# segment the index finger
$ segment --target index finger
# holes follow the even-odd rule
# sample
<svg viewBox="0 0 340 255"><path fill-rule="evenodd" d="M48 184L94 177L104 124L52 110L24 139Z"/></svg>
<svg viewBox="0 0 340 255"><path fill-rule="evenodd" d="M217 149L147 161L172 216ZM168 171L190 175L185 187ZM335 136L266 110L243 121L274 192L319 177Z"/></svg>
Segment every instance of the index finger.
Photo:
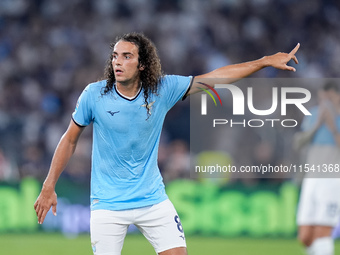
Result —
<svg viewBox="0 0 340 255"><path fill-rule="evenodd" d="M291 55L295 55L295 54L298 50L300 46L300 43L298 43L295 47L289 54Z"/></svg>

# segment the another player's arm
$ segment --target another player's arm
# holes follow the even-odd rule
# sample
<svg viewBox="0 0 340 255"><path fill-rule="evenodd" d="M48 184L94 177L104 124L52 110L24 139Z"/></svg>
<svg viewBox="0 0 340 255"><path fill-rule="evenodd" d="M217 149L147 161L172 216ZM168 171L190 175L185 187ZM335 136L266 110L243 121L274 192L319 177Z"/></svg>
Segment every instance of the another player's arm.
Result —
<svg viewBox="0 0 340 255"><path fill-rule="evenodd" d="M292 71L296 71L294 67L286 65L290 60L294 60L297 65L298 61L295 55L299 48L301 44L297 44L295 48L289 53L282 53L280 52L273 55L267 56L257 60L231 65L225 66L214 70L206 74L195 76L192 86L187 95L188 95L203 91L198 88L207 88L198 82L203 82L208 85L213 86L217 83L221 83L222 79L224 83L232 83L240 79L247 77L252 74L266 67L271 66L278 69Z"/></svg>
<svg viewBox="0 0 340 255"><path fill-rule="evenodd" d="M77 126L72 119L67 130L61 138L59 143L55 151L48 174L44 182L41 192L36 201L34 205L35 210L38 218L38 223L42 224L45 218L47 213L52 206L52 211L54 215L56 215L57 197L55 190L55 186L59 177L69 161L75 150L78 139L84 128Z"/></svg>
<svg viewBox="0 0 340 255"><path fill-rule="evenodd" d="M331 108L324 105L321 107L322 111L322 116L325 123L329 130L330 130L337 145L338 146L340 147L340 134L337 128L335 117L336 117L334 113Z"/></svg>

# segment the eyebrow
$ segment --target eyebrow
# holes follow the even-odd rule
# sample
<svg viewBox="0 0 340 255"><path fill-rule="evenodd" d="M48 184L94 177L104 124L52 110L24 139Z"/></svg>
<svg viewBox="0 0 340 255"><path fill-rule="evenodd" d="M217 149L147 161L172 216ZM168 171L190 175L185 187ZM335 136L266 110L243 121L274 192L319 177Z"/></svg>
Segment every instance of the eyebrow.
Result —
<svg viewBox="0 0 340 255"><path fill-rule="evenodd" d="M131 52L122 52L124 53L120 53L123 55L135 55ZM115 50L113 53L114 56L114 54L118 54Z"/></svg>

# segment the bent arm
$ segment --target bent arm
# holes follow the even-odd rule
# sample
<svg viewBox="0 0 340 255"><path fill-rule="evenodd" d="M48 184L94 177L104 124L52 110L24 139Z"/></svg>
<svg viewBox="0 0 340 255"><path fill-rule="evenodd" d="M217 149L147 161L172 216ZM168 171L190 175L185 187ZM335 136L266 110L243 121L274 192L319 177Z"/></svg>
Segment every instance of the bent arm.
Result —
<svg viewBox="0 0 340 255"><path fill-rule="evenodd" d="M34 208L36 211L38 219L38 223L42 224L44 220L47 213L52 205L52 211L55 216L56 214L57 197L55 191L55 186L59 177L69 161L75 150L78 139L84 128L77 126L72 119L67 130L61 138L59 143L55 151L48 174L44 182L41 192L36 201L34 205Z"/></svg>
<svg viewBox="0 0 340 255"><path fill-rule="evenodd" d="M336 111L335 109L331 109L331 106L323 105L323 109L322 114L326 125L332 134L335 142L338 147L340 147L340 134L337 127L336 120Z"/></svg>
<svg viewBox="0 0 340 255"><path fill-rule="evenodd" d="M44 186L50 186L54 188L57 181L60 175L65 168L75 150L79 137L82 132L84 128L80 127L75 124L73 120L71 120L69 126L67 130L61 138L53 156L49 172L44 183Z"/></svg>
<svg viewBox="0 0 340 255"><path fill-rule="evenodd" d="M287 64L290 60L294 60L297 65L298 61L295 55L299 48L301 44L297 44L295 48L289 53L282 53L280 52L273 55L263 57L263 58L256 60L222 67L205 74L201 75L195 77L191 88L188 95L203 91L199 88L206 88L199 82L202 82L213 87L217 83L221 83L222 78L224 83L232 83L240 79L247 77L252 74L266 67L271 66L278 69L292 71L296 71L294 67L288 66Z"/></svg>

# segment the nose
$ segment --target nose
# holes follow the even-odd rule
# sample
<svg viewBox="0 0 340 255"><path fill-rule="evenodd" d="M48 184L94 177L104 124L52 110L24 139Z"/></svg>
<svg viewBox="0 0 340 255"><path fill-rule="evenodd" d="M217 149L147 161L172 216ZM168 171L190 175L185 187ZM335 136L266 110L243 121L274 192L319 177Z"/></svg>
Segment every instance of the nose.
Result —
<svg viewBox="0 0 340 255"><path fill-rule="evenodd" d="M112 64L115 66L121 66L121 58L117 56L117 57L112 59Z"/></svg>
<svg viewBox="0 0 340 255"><path fill-rule="evenodd" d="M119 65L121 65L121 58L119 57L117 57L116 62L117 67Z"/></svg>

